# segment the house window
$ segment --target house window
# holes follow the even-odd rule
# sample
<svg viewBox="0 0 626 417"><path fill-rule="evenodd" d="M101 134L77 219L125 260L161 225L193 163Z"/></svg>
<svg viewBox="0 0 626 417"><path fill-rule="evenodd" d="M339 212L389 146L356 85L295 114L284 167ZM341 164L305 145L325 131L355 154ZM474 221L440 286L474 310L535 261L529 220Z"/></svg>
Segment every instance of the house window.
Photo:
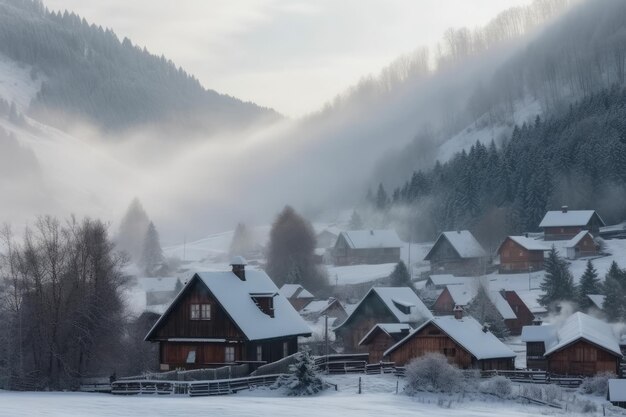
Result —
<svg viewBox="0 0 626 417"><path fill-rule="evenodd" d="M263 355L262 346L260 345L259 344L256 348L256 353L257 361L262 361L263 359Z"/></svg>
<svg viewBox="0 0 626 417"><path fill-rule="evenodd" d="M226 347L225 348L225 362L229 363L235 361L235 348L232 346L228 346Z"/></svg>
<svg viewBox="0 0 626 417"><path fill-rule="evenodd" d="M199 320L200 318L200 305L198 304L191 304L191 315L190 313L191 320Z"/></svg>
<svg viewBox="0 0 626 417"><path fill-rule="evenodd" d="M289 346L288 342L283 342L283 357L287 357L289 354Z"/></svg>
<svg viewBox="0 0 626 417"><path fill-rule="evenodd" d="M444 348L443 350L443 354L446 356L455 356L456 354L456 349L454 348Z"/></svg>
<svg viewBox="0 0 626 417"><path fill-rule="evenodd" d="M188 352L188 353L186 361L187 364L192 364L196 362L196 351L194 350L192 350Z"/></svg>
<svg viewBox="0 0 626 417"><path fill-rule="evenodd" d="M204 320L210 320L211 318L211 305L209 304L202 304L201 307L201 319Z"/></svg>

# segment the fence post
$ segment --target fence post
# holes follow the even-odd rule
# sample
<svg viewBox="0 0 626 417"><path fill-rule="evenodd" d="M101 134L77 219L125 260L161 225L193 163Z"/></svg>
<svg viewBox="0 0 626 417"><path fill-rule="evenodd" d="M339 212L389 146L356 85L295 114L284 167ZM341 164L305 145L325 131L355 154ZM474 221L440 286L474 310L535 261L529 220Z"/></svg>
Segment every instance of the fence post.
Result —
<svg viewBox="0 0 626 417"><path fill-rule="evenodd" d="M399 384L399 376L397 376L396 387L396 394L398 394Z"/></svg>
<svg viewBox="0 0 626 417"><path fill-rule="evenodd" d="M362 389L361 382L362 377L359 377L358 392L358 394L361 394L362 393Z"/></svg>

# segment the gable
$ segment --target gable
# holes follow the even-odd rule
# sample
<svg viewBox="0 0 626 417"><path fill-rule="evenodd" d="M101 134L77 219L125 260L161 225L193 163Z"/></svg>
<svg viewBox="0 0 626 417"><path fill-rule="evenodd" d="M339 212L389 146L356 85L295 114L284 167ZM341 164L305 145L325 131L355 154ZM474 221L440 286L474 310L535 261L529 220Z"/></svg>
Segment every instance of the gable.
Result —
<svg viewBox="0 0 626 417"><path fill-rule="evenodd" d="M398 321L396 317L391 313L387 307L376 294L372 289L368 293L348 317L336 330L353 326L358 325L358 322L367 320L369 318L375 318L378 322L397 323Z"/></svg>
<svg viewBox="0 0 626 417"><path fill-rule="evenodd" d="M460 255L445 237L443 234L442 234L428 253L424 259L430 261L431 259L435 260L440 259L460 259Z"/></svg>

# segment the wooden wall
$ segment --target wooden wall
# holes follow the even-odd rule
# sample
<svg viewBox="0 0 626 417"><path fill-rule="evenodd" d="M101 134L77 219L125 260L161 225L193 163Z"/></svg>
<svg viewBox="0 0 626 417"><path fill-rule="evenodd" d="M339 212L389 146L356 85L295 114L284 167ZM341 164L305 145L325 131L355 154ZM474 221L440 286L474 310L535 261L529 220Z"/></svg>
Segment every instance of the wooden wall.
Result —
<svg viewBox="0 0 626 417"><path fill-rule="evenodd" d="M471 276L485 273L486 263L486 259L478 258L461 258L447 239L441 237L436 243L431 252L430 261L430 269L433 274L439 274L443 273L464 276Z"/></svg>
<svg viewBox="0 0 626 417"><path fill-rule="evenodd" d="M335 265L340 266L360 264L372 264L395 263L400 262L400 248L379 248L353 249L346 243L344 238L341 234L335 246L332 251Z"/></svg>
<svg viewBox="0 0 626 417"><path fill-rule="evenodd" d="M454 301L447 287L446 287L437 299L433 305L433 310L436 315L447 315L452 314L454 309L455 305Z"/></svg>
<svg viewBox="0 0 626 417"><path fill-rule="evenodd" d="M383 354L385 351L396 343L396 340L388 334L378 329L375 337L371 340L367 347L369 353L369 357L368 359L369 363L377 363L383 360Z"/></svg>
<svg viewBox="0 0 626 417"><path fill-rule="evenodd" d="M619 362L618 357L602 349L583 340L580 340L555 353L548 356L548 370L554 373L564 375L577 375L592 376L601 372L611 372L617 375Z"/></svg>
<svg viewBox="0 0 626 417"><path fill-rule="evenodd" d="M240 343L235 344L217 343L192 343L170 342L160 342L160 363L169 365L170 370L179 368L186 369L194 369L215 366L219 366L225 363L225 346L231 346L235 348L235 361L244 360L244 345ZM196 359L194 363L187 363L188 355L190 351L196 351Z"/></svg>
<svg viewBox="0 0 626 417"><path fill-rule="evenodd" d="M510 331L511 335L520 335L522 330L523 326L531 325L534 319L534 316L523 301L520 298L515 291L505 291L505 298L518 318L514 320L505 320L505 323Z"/></svg>
<svg viewBox="0 0 626 417"><path fill-rule="evenodd" d="M501 273L516 273L529 272L529 268L533 271L544 270L544 251L529 251L509 238L507 238L500 248L499 254L500 256L500 267L499 269Z"/></svg>
<svg viewBox="0 0 626 417"><path fill-rule="evenodd" d="M545 240L567 240L572 238L578 234L582 230L588 230L588 227L574 226L572 227L548 227L544 228L544 234Z"/></svg>

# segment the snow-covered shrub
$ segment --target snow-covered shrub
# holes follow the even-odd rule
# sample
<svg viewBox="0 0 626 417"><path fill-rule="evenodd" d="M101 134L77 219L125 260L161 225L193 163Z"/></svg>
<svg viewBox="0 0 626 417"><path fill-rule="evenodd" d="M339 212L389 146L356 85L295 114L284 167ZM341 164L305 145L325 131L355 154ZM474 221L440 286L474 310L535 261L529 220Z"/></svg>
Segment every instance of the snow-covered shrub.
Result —
<svg viewBox="0 0 626 417"><path fill-rule="evenodd" d="M589 377L584 379L581 384L579 389L582 393L587 394L592 394L604 396L607 394L608 386L608 380L612 378L616 378L615 374L609 373L600 373L593 377Z"/></svg>
<svg viewBox="0 0 626 417"><path fill-rule="evenodd" d="M503 376L496 376L480 384L480 391L484 393L495 395L499 398L507 398L511 396L512 392L512 385L511 381L507 378Z"/></svg>
<svg viewBox="0 0 626 417"><path fill-rule="evenodd" d="M421 391L450 393L460 391L464 384L464 378L462 372L455 366L448 363L446 357L438 353L431 353L415 359L408 364L406 368L405 375L406 384L404 389L409 396Z"/></svg>
<svg viewBox="0 0 626 417"><path fill-rule="evenodd" d="M522 396L538 400L543 400L543 392L540 386L532 384L528 384L530 385L524 385L522 388Z"/></svg>
<svg viewBox="0 0 626 417"><path fill-rule="evenodd" d="M556 385L549 384L544 387L545 401L546 401L550 403L554 403L557 400L562 400L563 396L563 392L561 388L560 387Z"/></svg>
<svg viewBox="0 0 626 417"><path fill-rule="evenodd" d="M289 366L289 373L280 377L272 387L273 389L284 388L288 396L302 396L313 395L323 390L325 386L323 381L318 374L314 359L310 355L308 351L301 351L297 356L297 361Z"/></svg>

